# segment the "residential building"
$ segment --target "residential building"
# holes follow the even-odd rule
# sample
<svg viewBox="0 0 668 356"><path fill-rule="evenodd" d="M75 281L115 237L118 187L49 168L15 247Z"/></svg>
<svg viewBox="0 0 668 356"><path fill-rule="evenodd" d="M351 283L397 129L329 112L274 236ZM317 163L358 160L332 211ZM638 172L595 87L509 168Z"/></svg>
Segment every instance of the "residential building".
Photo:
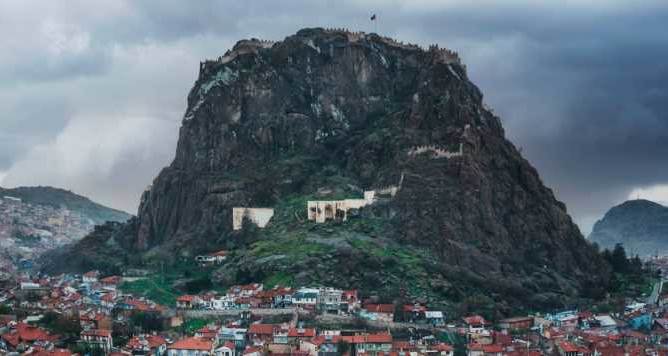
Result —
<svg viewBox="0 0 668 356"><path fill-rule="evenodd" d="M214 343L210 340L202 339L195 337L189 337L177 341L167 347L167 356L204 356L213 355L214 351Z"/></svg>
<svg viewBox="0 0 668 356"><path fill-rule="evenodd" d="M111 330L99 329L94 329L90 330L85 330L81 332L81 340L88 345L93 348L98 348L103 350L106 352L110 351L113 345L112 335Z"/></svg>

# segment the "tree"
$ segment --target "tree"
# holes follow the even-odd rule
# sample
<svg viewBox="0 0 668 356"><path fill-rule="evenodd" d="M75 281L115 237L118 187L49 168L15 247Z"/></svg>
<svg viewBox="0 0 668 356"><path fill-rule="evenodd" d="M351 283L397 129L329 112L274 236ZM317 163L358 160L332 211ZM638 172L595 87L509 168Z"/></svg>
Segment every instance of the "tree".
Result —
<svg viewBox="0 0 668 356"><path fill-rule="evenodd" d="M78 337L81 331L81 327L79 321L75 319L68 318L60 314L50 311L45 313L40 322L41 325L50 330L61 335L71 337Z"/></svg>
<svg viewBox="0 0 668 356"><path fill-rule="evenodd" d="M130 320L130 326L140 328L142 332L163 331L164 327L163 321L161 317L157 315L152 313L147 313L139 312L131 315Z"/></svg>
<svg viewBox="0 0 668 356"><path fill-rule="evenodd" d="M614 248L612 252L604 253L604 256L612 266L614 272L623 274L628 273L629 269L629 262L627 258L625 249L621 243L617 243Z"/></svg>
<svg viewBox="0 0 668 356"><path fill-rule="evenodd" d="M12 314L13 311L11 307L7 305L3 304L1 305L0 306L0 315Z"/></svg>
<svg viewBox="0 0 668 356"><path fill-rule="evenodd" d="M92 347L91 345L84 343L80 343L78 344L72 348L72 352L76 354L82 355L95 356L103 356L106 354L104 350L100 347Z"/></svg>

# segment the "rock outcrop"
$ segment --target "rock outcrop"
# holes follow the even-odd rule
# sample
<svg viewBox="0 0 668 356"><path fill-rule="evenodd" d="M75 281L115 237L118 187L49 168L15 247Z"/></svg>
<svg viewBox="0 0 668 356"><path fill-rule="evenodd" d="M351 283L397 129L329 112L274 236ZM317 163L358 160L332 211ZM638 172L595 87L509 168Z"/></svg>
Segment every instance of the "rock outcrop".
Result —
<svg viewBox="0 0 668 356"><path fill-rule="evenodd" d="M609 268L582 236L563 205L541 181L537 172L505 137L500 120L483 103L482 92L468 79L466 68L454 52L434 46L425 49L372 34L309 28L276 43L256 40L242 40L222 57L201 63L199 77L190 93L173 163L163 169L143 195L137 218L128 223L122 233L109 238L145 259L192 254L229 245L237 249L236 265L220 272L221 281L232 282L253 275L266 277L267 270L280 270L302 283L344 283L348 276L363 288L364 277L372 274L389 286L397 286L400 273L386 276L405 248L423 255L429 265L422 265L417 277L424 288L437 291L447 298L462 299L478 292L509 303L545 306L603 292ZM396 252L389 260L355 251L356 243L336 244L316 232L298 230L306 223L305 208L281 215L280 207L289 199L331 191L348 194L385 188L397 193L359 215L359 220L372 219L382 226L373 237L363 229L340 238L349 241L372 241ZM286 261L283 254L258 259L258 240L271 239L286 231L328 248L315 249L302 259ZM232 228L232 207L275 207L276 213L269 225L282 227L256 234L247 244ZM310 275L290 264L312 261ZM332 224L327 233L336 235L343 224ZM270 266L261 274L261 262Z"/></svg>

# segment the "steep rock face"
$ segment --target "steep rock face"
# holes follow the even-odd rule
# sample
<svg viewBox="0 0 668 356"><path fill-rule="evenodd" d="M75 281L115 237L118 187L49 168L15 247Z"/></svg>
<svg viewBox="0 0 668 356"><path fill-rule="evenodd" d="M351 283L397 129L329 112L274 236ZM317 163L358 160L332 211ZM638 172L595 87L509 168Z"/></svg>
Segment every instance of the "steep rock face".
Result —
<svg viewBox="0 0 668 356"><path fill-rule="evenodd" d="M588 239L597 243L602 247L612 250L617 243L622 243L629 255L638 255L644 257L652 256L656 254L663 255L668 253L668 208L651 201L638 199L627 201L610 209L601 220L596 222Z"/></svg>
<svg viewBox="0 0 668 356"><path fill-rule="evenodd" d="M542 294L533 304L552 303L556 296L576 297L589 286L604 287L608 271L606 265L584 239L563 206L542 183L537 173L505 137L500 120L484 107L480 90L468 80L466 69L455 53L434 47L426 50L378 36L319 29L305 29L279 43L244 40L218 60L201 63L199 78L190 93L173 164L163 170L143 195L134 230L114 239L134 252L164 255L184 254L205 251L239 240L239 233L232 231L232 206L272 207L290 197L344 188L356 191L394 187L398 192L372 214L387 223L382 237L401 245L425 248L434 263L422 279L442 279L474 285L481 290L508 290L517 301ZM345 262L329 265L346 275ZM341 256L334 251L334 261Z"/></svg>

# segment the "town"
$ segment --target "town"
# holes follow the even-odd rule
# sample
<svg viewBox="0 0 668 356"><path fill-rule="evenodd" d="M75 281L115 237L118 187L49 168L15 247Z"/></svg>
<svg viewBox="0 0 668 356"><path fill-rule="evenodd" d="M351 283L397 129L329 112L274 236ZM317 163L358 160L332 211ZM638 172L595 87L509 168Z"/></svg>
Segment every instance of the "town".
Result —
<svg viewBox="0 0 668 356"><path fill-rule="evenodd" d="M593 356L604 355L668 355L668 299L660 281L646 300L628 300L622 312L595 313L589 310L561 310L548 314L521 315L494 321L475 314L450 318L445 312L420 303L383 303L377 299L364 297L361 291L321 287L266 287L260 283L232 286L224 292L215 291L177 296L174 305L161 305L144 297L123 292L123 283L139 280L143 277L103 276L99 271L90 271L82 275L35 276L22 272L14 283L5 283L0 294L0 350L1 354L44 355L191 355L248 356L270 355L456 355L478 356L529 355ZM225 258L225 251L197 257L196 262L202 265L221 263ZM666 260L657 260L656 266L665 266Z"/></svg>
<svg viewBox="0 0 668 356"><path fill-rule="evenodd" d="M30 204L17 197L7 196L0 196L0 270L13 272L16 265L23 266L30 266L35 258L52 249L80 239L90 232L95 227L95 222L79 213L63 207L55 207L46 205Z"/></svg>

